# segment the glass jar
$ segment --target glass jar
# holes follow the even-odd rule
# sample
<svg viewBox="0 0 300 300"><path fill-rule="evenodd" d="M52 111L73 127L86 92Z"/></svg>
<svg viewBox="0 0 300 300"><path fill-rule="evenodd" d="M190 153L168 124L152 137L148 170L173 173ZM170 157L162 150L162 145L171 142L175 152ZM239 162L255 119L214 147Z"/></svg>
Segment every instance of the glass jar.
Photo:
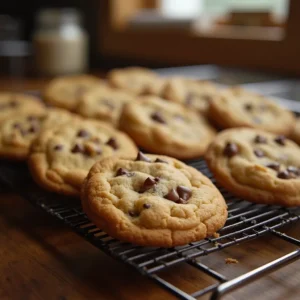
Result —
<svg viewBox="0 0 300 300"><path fill-rule="evenodd" d="M80 13L75 9L69 8L67 9L46 9L39 12L37 16L36 24L36 29L33 36L33 42L35 54L35 59L36 69L39 74L51 76L82 73L87 70L88 60L88 37L81 25L81 18Z"/></svg>

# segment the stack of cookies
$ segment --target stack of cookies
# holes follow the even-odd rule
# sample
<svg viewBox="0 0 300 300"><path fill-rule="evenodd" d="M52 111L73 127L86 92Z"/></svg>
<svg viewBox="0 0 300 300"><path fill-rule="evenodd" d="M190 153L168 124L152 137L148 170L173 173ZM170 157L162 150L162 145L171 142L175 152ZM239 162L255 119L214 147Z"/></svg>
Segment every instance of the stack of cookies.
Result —
<svg viewBox="0 0 300 300"><path fill-rule="evenodd" d="M122 240L146 246L172 247L196 241L212 235L224 225L227 217L227 207L224 199L212 182L199 171L178 160L205 158L210 169L218 181L232 193L253 202L291 206L300 205L300 158L300 147L286 138L291 136L296 142L300 142L300 131L293 113L277 105L271 100L235 87L221 90L211 82L180 77L164 78L147 69L134 67L112 70L105 80L86 75L55 78L49 83L43 93L43 99L47 106L39 99L25 94L0 93L0 157L13 160L27 160L33 179L45 189L68 196L81 197L83 208L93 222L112 236ZM137 149L152 153L145 154Z"/></svg>

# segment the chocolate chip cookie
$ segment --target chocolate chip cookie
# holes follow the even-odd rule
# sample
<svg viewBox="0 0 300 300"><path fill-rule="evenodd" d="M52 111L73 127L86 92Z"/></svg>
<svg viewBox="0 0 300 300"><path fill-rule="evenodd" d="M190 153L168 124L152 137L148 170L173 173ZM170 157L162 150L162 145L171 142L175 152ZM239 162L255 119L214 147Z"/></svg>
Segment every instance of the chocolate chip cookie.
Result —
<svg viewBox="0 0 300 300"><path fill-rule="evenodd" d="M91 88L106 84L98 78L93 76L87 75L80 75L78 76L73 76L61 77L54 79L49 83L44 92L44 97L46 102L51 105L58 107L64 108L72 111L76 108L83 94Z"/></svg>
<svg viewBox="0 0 300 300"><path fill-rule="evenodd" d="M299 116L296 120L296 124L294 128L290 137L293 141L295 141L299 146L300 144L300 120Z"/></svg>
<svg viewBox="0 0 300 300"><path fill-rule="evenodd" d="M76 109L76 113L77 113L85 117L96 119L107 122L117 127L119 123L119 119L125 103L132 101L136 98L133 95L121 90L115 89L110 88L106 86L100 86L85 93Z"/></svg>
<svg viewBox="0 0 300 300"><path fill-rule="evenodd" d="M81 195L83 209L91 220L98 226L113 237L125 241L144 246L171 247L197 241L213 234L223 226L227 217L227 206L221 194L209 179L195 169L175 159L166 156L148 155L139 152L137 158L128 159L108 158L96 163L92 168L83 185Z"/></svg>
<svg viewBox="0 0 300 300"><path fill-rule="evenodd" d="M30 146L32 142L37 136L42 129L51 128L57 126L63 125L73 118L73 115L66 111L59 109L49 109L47 112L45 111L39 113L37 112L24 113L11 116L0 122L0 157L16 160L26 160L28 155Z"/></svg>
<svg viewBox="0 0 300 300"><path fill-rule="evenodd" d="M124 156L130 156L135 154L137 150L133 142L125 134L118 131L106 124L96 121L76 120L70 122L65 126L61 126L58 128L44 130L33 143L31 149L29 157L29 167L36 182L45 188L63 194L75 196L79 193L81 185L91 166L97 161L105 157L113 155Z"/></svg>
<svg viewBox="0 0 300 300"><path fill-rule="evenodd" d="M179 77L177 78L171 78L166 81L163 91L162 97L171 101L183 104L187 107L197 111L202 114L207 114L209 104L212 98L218 95L218 90L216 86L212 83L208 81L203 81L184 78Z"/></svg>
<svg viewBox="0 0 300 300"><path fill-rule="evenodd" d="M145 96L136 101L131 102L125 105L120 122L120 128L129 134L137 144L144 149L151 152L173 156L173 157L183 159L195 158L203 155L209 143L211 142L215 135L214 129L209 126L204 119L195 112L185 108L180 104L169 102L154 96Z"/></svg>
<svg viewBox="0 0 300 300"><path fill-rule="evenodd" d="M45 112L45 107L40 100L36 97L26 94L16 93L4 92L0 92L0 121L1 121L13 115L16 115L24 113L34 113L41 114Z"/></svg>
<svg viewBox="0 0 300 300"><path fill-rule="evenodd" d="M216 178L222 185L234 194L247 200L259 203L272 204L277 204L287 206L300 206L300 147L290 140L281 135L277 135L260 130L247 128L237 128L225 130L218 135L210 146L205 157L209 167Z"/></svg>
<svg viewBox="0 0 300 300"><path fill-rule="evenodd" d="M220 96L213 99L210 103L209 112L209 116L215 124L216 124L221 128L248 127L260 129L279 134L289 135L295 126L295 118L293 114L266 97L249 92L239 88L230 88L230 89L223 91Z"/></svg>
<svg viewBox="0 0 300 300"><path fill-rule="evenodd" d="M123 89L135 95L159 95L163 88L165 80L161 78L149 69L138 67L129 67L122 69L114 69L108 73L108 80L112 86L118 88Z"/></svg>

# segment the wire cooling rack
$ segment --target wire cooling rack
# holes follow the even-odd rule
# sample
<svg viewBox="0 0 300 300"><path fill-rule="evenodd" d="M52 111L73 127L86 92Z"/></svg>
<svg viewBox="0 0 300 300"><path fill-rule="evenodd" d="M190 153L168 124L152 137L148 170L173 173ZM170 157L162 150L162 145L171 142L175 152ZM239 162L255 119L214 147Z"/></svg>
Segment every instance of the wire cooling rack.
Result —
<svg viewBox="0 0 300 300"><path fill-rule="evenodd" d="M47 192L38 187L32 180L27 169L26 165L14 164L6 162L0 162L0 182L3 187L10 187L17 191L31 202L62 221L91 243L109 255L135 268L142 274L149 277L181 299L197 299L206 294L211 293L211 299L220 299L223 295L255 280L260 277L300 258L300 240L278 231L281 226L300 220L300 208L284 208L277 206L260 205L247 202L236 198L221 187L219 188L227 202L229 214L225 227L219 231L220 236L208 238L201 241L188 244L184 246L166 249L162 248L150 248L138 246L116 240L98 228L90 221L82 210L79 201L70 200L66 197ZM257 238L265 233L269 233L296 246L296 250L269 263L231 280L197 260L198 258L248 240ZM217 282L191 294L186 293L161 277L160 272L180 263L187 264L213 278ZM196 160L188 163L202 172L216 183L203 160Z"/></svg>

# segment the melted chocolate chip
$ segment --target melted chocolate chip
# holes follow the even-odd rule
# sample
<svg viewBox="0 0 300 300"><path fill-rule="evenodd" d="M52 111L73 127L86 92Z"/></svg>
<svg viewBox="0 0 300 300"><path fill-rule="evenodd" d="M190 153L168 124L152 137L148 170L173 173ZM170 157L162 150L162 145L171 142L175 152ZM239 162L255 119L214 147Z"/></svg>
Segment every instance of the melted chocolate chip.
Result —
<svg viewBox="0 0 300 300"><path fill-rule="evenodd" d="M231 157L232 157L238 153L238 148L236 144L234 143L229 143L231 142L227 143L225 147L223 152L226 156Z"/></svg>
<svg viewBox="0 0 300 300"><path fill-rule="evenodd" d="M289 179L291 178L291 174L286 170L278 172L277 177L281 179Z"/></svg>
<svg viewBox="0 0 300 300"><path fill-rule="evenodd" d="M291 173L292 173L298 176L300 175L300 171L299 168L298 168L294 166L288 166L287 169L288 172Z"/></svg>
<svg viewBox="0 0 300 300"><path fill-rule="evenodd" d="M279 171L280 167L280 164L276 162L272 162L274 163L270 163L265 166L269 168L270 168L276 171Z"/></svg>
<svg viewBox="0 0 300 300"><path fill-rule="evenodd" d="M138 215L138 213L134 211L130 210L129 212L128 210L128 214L132 217L137 217Z"/></svg>
<svg viewBox="0 0 300 300"><path fill-rule="evenodd" d="M177 203L178 202L180 197L179 196L179 195L175 189L174 188L170 190L168 194L163 197L165 198L172 201Z"/></svg>
<svg viewBox="0 0 300 300"><path fill-rule="evenodd" d="M164 163L168 164L168 162L159 158L158 158L153 162L158 163Z"/></svg>
<svg viewBox="0 0 300 300"><path fill-rule="evenodd" d="M251 103L247 103L244 105L244 109L248 111L251 111L253 109L253 105Z"/></svg>
<svg viewBox="0 0 300 300"><path fill-rule="evenodd" d="M140 151L139 151L137 156L136 161L140 161L151 162L151 159L146 156L145 154Z"/></svg>
<svg viewBox="0 0 300 300"><path fill-rule="evenodd" d="M152 120L153 120L159 123L163 124L167 123L166 122L160 112L155 112L151 114L151 116Z"/></svg>
<svg viewBox="0 0 300 300"><path fill-rule="evenodd" d="M255 143L264 143L262 144L267 143L267 141L266 137L259 135L257 135L254 140Z"/></svg>
<svg viewBox="0 0 300 300"><path fill-rule="evenodd" d="M84 151L84 149L82 145L80 144L75 144L71 151L73 153L83 153Z"/></svg>
<svg viewBox="0 0 300 300"><path fill-rule="evenodd" d="M59 144L58 144L54 146L54 150L57 151L61 151L63 149L63 145Z"/></svg>
<svg viewBox="0 0 300 300"><path fill-rule="evenodd" d="M286 142L286 137L282 135L280 135L278 136L273 140L278 144L284 146Z"/></svg>
<svg viewBox="0 0 300 300"><path fill-rule="evenodd" d="M18 105L17 101L13 100L12 99L9 103L9 106L12 107L16 107Z"/></svg>
<svg viewBox="0 0 300 300"><path fill-rule="evenodd" d="M116 176L122 176L124 175L128 177L132 177L134 174L133 172L129 172L127 169L123 168L119 168L117 171Z"/></svg>
<svg viewBox="0 0 300 300"><path fill-rule="evenodd" d="M155 186L156 183L157 185L157 181L154 179L150 177L148 177L144 182L139 192L142 193L150 189Z"/></svg>
<svg viewBox="0 0 300 300"><path fill-rule="evenodd" d="M86 138L90 136L89 132L87 130L83 129L82 129L78 131L77 136L80 137Z"/></svg>
<svg viewBox="0 0 300 300"><path fill-rule="evenodd" d="M13 128L17 129L21 128L21 124L16 122L15 124L14 122L13 126L12 124Z"/></svg>
<svg viewBox="0 0 300 300"><path fill-rule="evenodd" d="M150 204L146 203L144 203L143 206L145 209L148 209L152 206Z"/></svg>
<svg viewBox="0 0 300 300"><path fill-rule="evenodd" d="M256 149L255 148L254 153L257 157L264 157L264 152L260 149Z"/></svg>
<svg viewBox="0 0 300 300"><path fill-rule="evenodd" d="M39 130L39 126L36 124L34 125L33 123L28 130L29 133L35 133Z"/></svg>
<svg viewBox="0 0 300 300"><path fill-rule="evenodd" d="M191 196L192 192L190 188L183 186L178 186L177 189L177 193L178 193L180 198L185 201L187 201Z"/></svg>
<svg viewBox="0 0 300 300"><path fill-rule="evenodd" d="M105 143L114 149L115 150L116 150L118 149L118 145L115 138L111 138Z"/></svg>

